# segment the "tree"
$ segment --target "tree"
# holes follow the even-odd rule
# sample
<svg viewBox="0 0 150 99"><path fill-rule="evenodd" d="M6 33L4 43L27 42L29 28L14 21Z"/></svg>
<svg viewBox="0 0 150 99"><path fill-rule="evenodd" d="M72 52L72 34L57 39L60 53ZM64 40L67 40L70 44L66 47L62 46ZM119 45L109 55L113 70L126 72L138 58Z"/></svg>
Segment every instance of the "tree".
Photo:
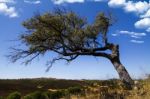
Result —
<svg viewBox="0 0 150 99"><path fill-rule="evenodd" d="M75 13L71 11L61 10L62 9L57 9L52 12L46 13L42 15L36 15L29 19L24 22L23 21L23 26L28 30L27 33L21 35L20 38L21 42L26 45L26 49L19 49L13 48L13 52L9 57L13 60L11 61L15 62L19 59L26 58L25 63L27 64L40 55L43 54L50 52L54 52L57 53L58 57L54 57L52 61L50 61L50 65L48 69L50 68L55 61L60 60L65 60L68 62L70 62L74 60L79 56L83 56L88 55L98 57L103 57L109 59L110 61L113 65L118 73L120 78L124 83L126 85L131 86L133 83L133 81L125 68L120 61L119 45L108 42L108 38L107 35L109 27L113 24L112 19L113 18L109 17L103 13L99 13L96 17L95 22L94 20L93 24L88 24L87 20L86 19L81 17Z"/></svg>

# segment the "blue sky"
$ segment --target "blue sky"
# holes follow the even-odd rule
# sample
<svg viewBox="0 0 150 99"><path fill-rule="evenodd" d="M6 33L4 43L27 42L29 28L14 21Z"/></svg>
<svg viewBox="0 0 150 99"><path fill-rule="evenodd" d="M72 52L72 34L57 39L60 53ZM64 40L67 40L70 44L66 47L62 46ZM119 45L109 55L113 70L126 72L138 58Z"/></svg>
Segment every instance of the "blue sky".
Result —
<svg viewBox="0 0 150 99"><path fill-rule="evenodd" d="M0 53L0 78L16 78L51 77L55 78L78 79L107 79L117 77L118 79L118 75L113 66L107 59L98 57L96 58L88 56L89 57L80 57L76 60L69 64L67 64L63 61L60 61L53 65L49 72L45 72L46 68L46 61L52 58L52 54L49 54L44 57L37 59L27 66L23 65L19 62L15 63L11 63L5 56L10 52L9 47L18 45L18 41L15 41L19 35L25 32L25 28L22 27L21 23L25 20L31 17L37 13L42 13L53 10L56 7L64 7L72 10L79 14L80 16L87 17L90 24L94 19L97 13L101 11L107 12L111 12L116 17L117 21L113 26L109 28L109 34L108 32L109 41L120 45L121 60L124 65L127 69L133 78L139 78L143 77L146 73L150 73L150 43L149 45L150 39L150 2L147 0L132 0L134 1L126 0L56 0L58 1L52 0L0 0L0 46L1 44Z"/></svg>

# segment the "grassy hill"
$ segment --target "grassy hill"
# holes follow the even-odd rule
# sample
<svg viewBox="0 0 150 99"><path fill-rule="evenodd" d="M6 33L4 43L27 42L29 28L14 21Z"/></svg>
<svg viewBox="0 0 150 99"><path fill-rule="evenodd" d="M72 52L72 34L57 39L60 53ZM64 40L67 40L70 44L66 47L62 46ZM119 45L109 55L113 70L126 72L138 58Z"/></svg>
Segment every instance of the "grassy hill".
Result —
<svg viewBox="0 0 150 99"><path fill-rule="evenodd" d="M46 78L38 78L36 79L19 79L5 80L1 79L0 82L0 96L5 97L4 99L11 93L16 92L16 91L20 93L22 97L27 95L31 93L38 94L38 95L42 93L42 94L46 92L50 92L52 95L55 91L55 96L57 95L61 95L61 97L65 99L70 99L68 98L66 98L66 92L68 97L68 93L70 98L71 99L77 99L77 97L80 99L123 99L150 99L150 79L140 80L136 81L138 82L134 88L133 90L126 90L120 81L116 79L99 81L100 80L71 80ZM56 99L54 98L37 98L40 99ZM25 98L28 99L32 99L30 98ZM33 93L36 92L38 93ZM60 98L55 98L58 99ZM62 93L63 91L63 95Z"/></svg>

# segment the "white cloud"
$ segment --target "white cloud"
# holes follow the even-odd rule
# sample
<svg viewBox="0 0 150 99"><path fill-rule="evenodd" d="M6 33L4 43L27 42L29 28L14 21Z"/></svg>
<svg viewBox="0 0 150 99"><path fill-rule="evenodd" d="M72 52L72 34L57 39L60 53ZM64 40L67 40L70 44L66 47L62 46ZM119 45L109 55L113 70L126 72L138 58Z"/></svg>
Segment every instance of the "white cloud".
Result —
<svg viewBox="0 0 150 99"><path fill-rule="evenodd" d="M115 37L119 35L117 33L113 33L113 34L111 35Z"/></svg>
<svg viewBox="0 0 150 99"><path fill-rule="evenodd" d="M59 5L65 3L83 3L87 1L88 3L88 1L97 2L101 2L105 1L106 2L110 0L51 0L53 3Z"/></svg>
<svg viewBox="0 0 150 99"><path fill-rule="evenodd" d="M144 18L150 17L150 9L148 10L147 11L147 12L139 17Z"/></svg>
<svg viewBox="0 0 150 99"><path fill-rule="evenodd" d="M130 42L135 43L139 43L137 44L142 43L144 43L144 41L138 39L140 39L145 36L146 36L146 33L140 32L135 32L125 31L121 30L123 31L115 31L117 32L111 35L115 37L121 35L128 35L132 38L134 39L130 40Z"/></svg>
<svg viewBox="0 0 150 99"><path fill-rule="evenodd" d="M148 32L150 32L150 1L148 2L144 1L140 1L126 0L109 0L108 5L111 7L120 7L126 11L127 12L132 12L136 14L139 18L139 19L138 21L134 23L134 26L139 29L144 29Z"/></svg>
<svg viewBox="0 0 150 99"><path fill-rule="evenodd" d="M24 0L25 3L32 4L40 4L42 2L39 0L34 1L30 0Z"/></svg>
<svg viewBox="0 0 150 99"><path fill-rule="evenodd" d="M135 32L125 31L118 31L115 33L111 35L114 36L125 35L129 35L131 37L135 39L139 39L147 35L145 34L147 33L142 32L144 33Z"/></svg>
<svg viewBox="0 0 150 99"><path fill-rule="evenodd" d="M141 2L143 1L134 2L132 1L122 0L109 0L108 5L111 7L123 7L123 9L127 12L144 13L142 12L148 11L146 10L150 7L149 3L148 3L145 1Z"/></svg>
<svg viewBox="0 0 150 99"><path fill-rule="evenodd" d="M140 38L146 36L146 33L133 32L127 31L120 31L119 30L118 35L120 34L121 36L121 34L128 35L133 38L137 38L135 39Z"/></svg>
<svg viewBox="0 0 150 99"><path fill-rule="evenodd" d="M105 0L93 0L96 2L100 2Z"/></svg>
<svg viewBox="0 0 150 99"><path fill-rule="evenodd" d="M15 3L15 1L13 0L0 0L0 3Z"/></svg>
<svg viewBox="0 0 150 99"><path fill-rule="evenodd" d="M144 43L144 41L136 40L132 40L129 42L140 44Z"/></svg>
<svg viewBox="0 0 150 99"><path fill-rule="evenodd" d="M82 3L86 0L51 0L55 3L53 4L57 4L68 3Z"/></svg>
<svg viewBox="0 0 150 99"><path fill-rule="evenodd" d="M148 32L150 32L150 27L145 30Z"/></svg>
<svg viewBox="0 0 150 99"><path fill-rule="evenodd" d="M124 6L126 1L127 0L110 0L108 3L109 6L113 7L117 7Z"/></svg>
<svg viewBox="0 0 150 99"><path fill-rule="evenodd" d="M147 10L149 7L149 3L148 3L144 1L142 1L144 2L140 1L134 3L133 1L129 1L125 3L124 7L125 11L130 12L134 12L138 14L140 13L144 13L146 10L147 12Z"/></svg>
<svg viewBox="0 0 150 99"><path fill-rule="evenodd" d="M136 28L145 29L149 28L150 26L150 18L145 18L141 19L134 24Z"/></svg>
<svg viewBox="0 0 150 99"><path fill-rule="evenodd" d="M0 14L3 14L10 17L10 18L17 17L18 17L18 13L16 11L15 7L8 7L6 3L0 3Z"/></svg>

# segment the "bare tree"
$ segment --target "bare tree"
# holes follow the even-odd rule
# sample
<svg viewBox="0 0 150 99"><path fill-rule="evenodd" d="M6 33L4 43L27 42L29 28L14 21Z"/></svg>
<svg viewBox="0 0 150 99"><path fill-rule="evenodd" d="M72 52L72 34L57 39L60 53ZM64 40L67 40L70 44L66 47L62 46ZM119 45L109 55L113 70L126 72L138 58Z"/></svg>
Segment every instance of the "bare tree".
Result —
<svg viewBox="0 0 150 99"><path fill-rule="evenodd" d="M13 52L8 56L13 60L11 61L15 62L19 59L26 58L25 63L27 64L40 55L43 54L50 52L56 52L59 56L54 58L53 59L50 63L50 68L54 62L58 60L65 60L68 62L75 60L78 56L82 56L87 55L98 57L103 57L109 59L110 61L113 65L118 73L120 78L124 83L126 85L130 87L133 83L133 81L125 68L120 61L119 45L108 42L108 36L107 38L108 29L112 24L112 18L107 16L103 13L99 13L96 17L95 22L94 20L93 24L88 24L87 20L86 19L81 17L75 13L71 11L66 11L58 9L52 12L46 13L42 15L37 15L23 22L23 26L28 30L27 33L24 34L20 36L20 41L21 39L22 44L26 45L26 49L19 49L13 48Z"/></svg>

